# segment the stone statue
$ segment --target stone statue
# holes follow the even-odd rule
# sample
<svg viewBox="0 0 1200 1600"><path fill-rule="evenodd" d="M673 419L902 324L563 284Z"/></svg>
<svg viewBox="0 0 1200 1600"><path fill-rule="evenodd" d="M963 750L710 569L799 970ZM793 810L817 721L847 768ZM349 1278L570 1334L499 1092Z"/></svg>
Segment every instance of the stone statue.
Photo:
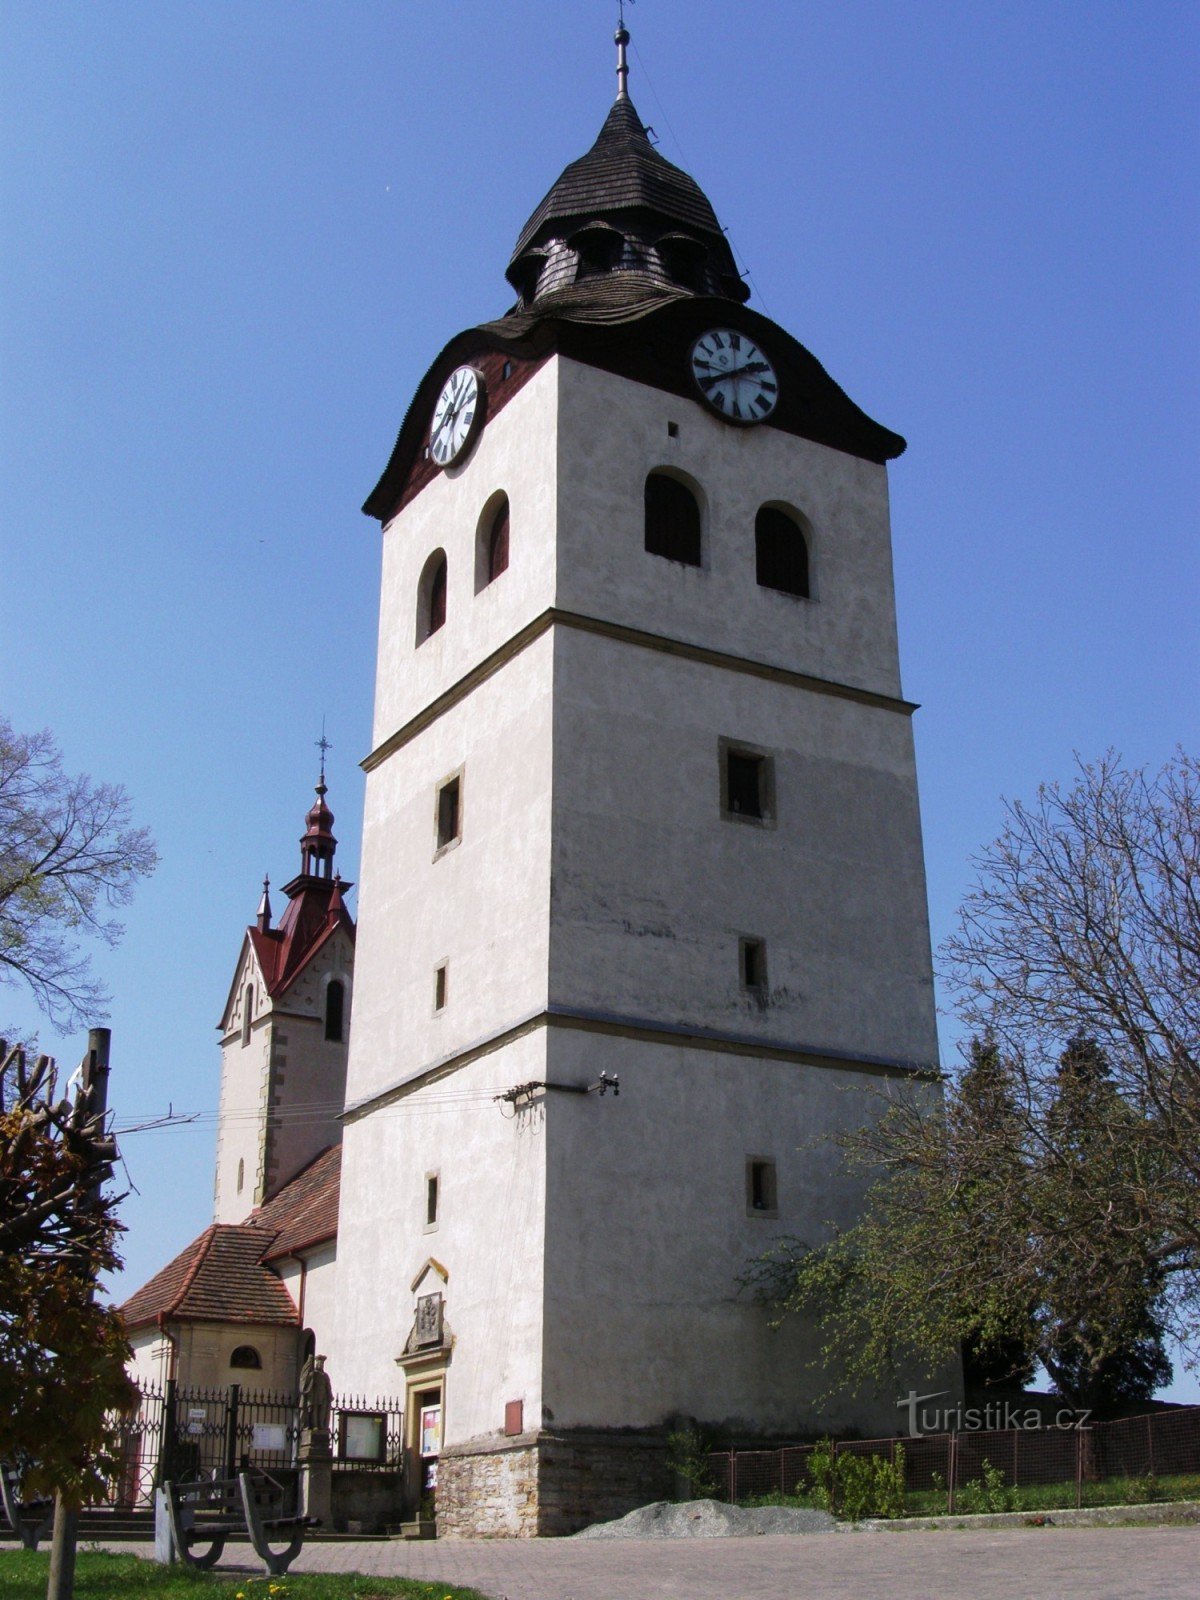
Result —
<svg viewBox="0 0 1200 1600"><path fill-rule="evenodd" d="M332 1388L330 1380L324 1369L326 1359L324 1355L314 1355L305 1361L300 1378L300 1424L302 1429L324 1433L329 1431L332 1403Z"/></svg>

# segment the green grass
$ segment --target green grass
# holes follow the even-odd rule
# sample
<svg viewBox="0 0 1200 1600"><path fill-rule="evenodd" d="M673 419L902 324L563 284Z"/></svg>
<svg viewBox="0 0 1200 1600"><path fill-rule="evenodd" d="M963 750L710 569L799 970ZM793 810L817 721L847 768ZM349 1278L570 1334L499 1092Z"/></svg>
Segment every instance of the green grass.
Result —
<svg viewBox="0 0 1200 1600"><path fill-rule="evenodd" d="M408 1580L371 1577L355 1574L299 1574L273 1578L199 1573L178 1566L168 1568L134 1556L81 1550L77 1559L75 1600L204 1600L310 1600L484 1600L476 1591ZM48 1553L0 1550L0 1600L45 1600L48 1571Z"/></svg>

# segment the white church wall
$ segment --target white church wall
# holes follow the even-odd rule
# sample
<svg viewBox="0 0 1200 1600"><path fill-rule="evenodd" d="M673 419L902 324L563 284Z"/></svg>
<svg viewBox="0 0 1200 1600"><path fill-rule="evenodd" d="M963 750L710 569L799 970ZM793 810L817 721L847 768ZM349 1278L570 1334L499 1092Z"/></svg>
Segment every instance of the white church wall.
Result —
<svg viewBox="0 0 1200 1600"><path fill-rule="evenodd" d="M563 358L555 358L559 389L557 512L557 603L559 607L895 697L899 687L886 468L771 428L736 428L707 413L702 405ZM648 472L670 468L699 485L703 500L704 564L693 569L644 550L644 484ZM761 588L756 582L754 529L757 510L769 501L787 503L812 523L811 562L815 599L804 599ZM678 437L667 435L670 421L678 423Z"/></svg>
<svg viewBox="0 0 1200 1600"><path fill-rule="evenodd" d="M305 1254L303 1261L291 1258L271 1263L299 1309L303 1327L315 1335L317 1353L327 1354L333 1345L338 1301L336 1240ZM340 1387L340 1375L330 1370L330 1378L336 1389Z"/></svg>
<svg viewBox="0 0 1200 1600"><path fill-rule="evenodd" d="M132 1332L128 1337L132 1355L126 1363L126 1371L132 1380L142 1386L156 1388L164 1383L170 1372L171 1348L170 1343L157 1328Z"/></svg>
<svg viewBox="0 0 1200 1600"><path fill-rule="evenodd" d="M907 716L564 629L555 640L554 856L550 988L554 1001L672 1024L688 1024L780 1043L929 1063L937 1059L925 888L911 731ZM765 827L721 815L721 736L770 753L774 766L774 819ZM767 984L763 996L742 988L738 940L744 936L765 941Z"/></svg>
<svg viewBox="0 0 1200 1600"><path fill-rule="evenodd" d="M266 1190L272 1196L321 1151L341 1138L340 1115L344 1100L354 969L354 946L347 932L338 929L277 1001L273 1014L273 1102L306 1109L304 1117L286 1116L273 1120L266 1160ZM325 1039L326 990L332 980L344 985L343 1036L339 1042Z"/></svg>
<svg viewBox="0 0 1200 1600"><path fill-rule="evenodd" d="M458 1052L545 1005L548 937L552 644L544 635L367 776L355 1002L347 1097L351 1104ZM436 838L437 786L454 773L461 782L460 842L439 852ZM436 1011L436 968L446 963L446 1004Z"/></svg>
<svg viewBox="0 0 1200 1600"><path fill-rule="evenodd" d="M554 564L556 384L551 364L532 377L483 431L466 461L441 473L384 529L374 739L377 746L554 602ZM476 594L476 540L484 508L499 490L507 493L510 504L510 560L508 570ZM446 625L419 645L416 641L417 590L428 555L441 547L447 555Z"/></svg>
<svg viewBox="0 0 1200 1600"><path fill-rule="evenodd" d="M820 1342L798 1319L771 1330L766 1312L737 1282L751 1261L788 1235L816 1244L857 1219L863 1179L846 1174L830 1135L878 1116L890 1083L879 1076L554 1029L548 1061L550 1077L570 1079L607 1070L621 1075L620 1098L550 1095L547 1108L545 1402L560 1427L632 1427L662 1424L675 1413L754 1432L799 1434L855 1427L874 1436L895 1431L897 1395L888 1388L856 1396L843 1392L825 1371L811 1366ZM778 1216L748 1213L745 1162L752 1156L776 1162ZM898 1374L903 1394L917 1373Z"/></svg>
<svg viewBox="0 0 1200 1600"><path fill-rule="evenodd" d="M455 1343L445 1377L445 1444L502 1430L504 1401L523 1399L526 1417L540 1417L545 1156L544 1123L540 1112L509 1118L491 1097L514 1083L545 1077L544 1032L539 1028L471 1062L459 1071L347 1125L344 1138L337 1296L337 1337L329 1368L338 1389L404 1396L405 1374L397 1364L413 1326L416 1293L412 1283L431 1256L445 1269L445 1321ZM426 1226L427 1175L438 1175L439 1198L437 1226ZM433 1277L418 1292L429 1293Z"/></svg>
<svg viewBox="0 0 1200 1600"><path fill-rule="evenodd" d="M267 1103L271 1041L270 1005L259 969L246 943L234 986L234 1001L227 1020L228 1031L222 1036L222 1065L215 1182L214 1222L240 1223L262 1199L265 1178L263 1132ZM253 1010L248 1034L245 1027L247 988L253 986Z"/></svg>

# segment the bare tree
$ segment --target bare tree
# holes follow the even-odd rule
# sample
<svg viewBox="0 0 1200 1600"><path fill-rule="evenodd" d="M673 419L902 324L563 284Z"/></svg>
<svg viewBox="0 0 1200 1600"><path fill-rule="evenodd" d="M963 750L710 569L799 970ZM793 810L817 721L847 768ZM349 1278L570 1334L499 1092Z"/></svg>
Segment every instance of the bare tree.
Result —
<svg viewBox="0 0 1200 1600"><path fill-rule="evenodd" d="M1125 768L1112 752L1094 765L1081 764L1073 786L1044 785L1033 804L1009 803L1004 830L977 862L978 880L961 908L958 929L946 945L949 978L968 1024L992 1037L1019 1076L1026 1103L1044 1108L1057 1091L1059 1054L1069 1037L1093 1038L1105 1056L1115 1086L1131 1115L1121 1137L1122 1160L1111 1163L1115 1208L1144 1239L1153 1235L1155 1254L1165 1268L1188 1275L1200 1264L1200 762L1181 751L1157 773Z"/></svg>
<svg viewBox="0 0 1200 1600"><path fill-rule="evenodd" d="M745 1280L786 1312L815 1316L825 1332L825 1350L859 1380L937 1366L964 1345L987 1364L1007 1352L1015 1373L1027 1355L1042 1361L1062 1393L1086 1405L1131 1383L1153 1388L1167 1370L1159 1339L1164 1329L1189 1345L1200 1324L1200 763L1181 751L1158 773L1126 769L1115 754L1080 768L1070 787L1042 786L1034 804L1010 803L1001 835L975 861L978 876L944 952L964 1018L977 1032L966 1070L947 1089L944 1104L926 1086L891 1090L879 1121L841 1140L849 1161L874 1177L861 1223L829 1240L789 1241L752 1267Z"/></svg>
<svg viewBox="0 0 1200 1600"><path fill-rule="evenodd" d="M95 783L85 775L71 776L64 771L61 756L49 731L19 736L6 719L0 718L0 980L28 987L40 1009L59 1027L100 1020L108 997L91 972L88 956L78 947L85 936L115 945L124 929L108 912L129 903L138 880L152 872L159 859L147 829L131 825L129 801L122 787Z"/></svg>

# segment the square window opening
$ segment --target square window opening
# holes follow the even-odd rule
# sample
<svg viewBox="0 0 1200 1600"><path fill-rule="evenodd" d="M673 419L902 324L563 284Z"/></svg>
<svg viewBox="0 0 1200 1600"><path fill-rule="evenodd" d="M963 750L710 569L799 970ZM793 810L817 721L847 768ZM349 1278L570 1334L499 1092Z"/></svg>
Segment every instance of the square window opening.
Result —
<svg viewBox="0 0 1200 1600"><path fill-rule="evenodd" d="M725 740L720 740L721 811L725 817L756 823L774 823L775 814L774 761L767 753L736 746Z"/></svg>
<svg viewBox="0 0 1200 1600"><path fill-rule="evenodd" d="M777 1178L776 1162L770 1158L751 1156L746 1161L746 1199L748 1215L760 1217L778 1217Z"/></svg>
<svg viewBox="0 0 1200 1600"><path fill-rule="evenodd" d="M667 428L669 438L677 438L679 435L679 426L677 422L672 421L668 421Z"/></svg>

